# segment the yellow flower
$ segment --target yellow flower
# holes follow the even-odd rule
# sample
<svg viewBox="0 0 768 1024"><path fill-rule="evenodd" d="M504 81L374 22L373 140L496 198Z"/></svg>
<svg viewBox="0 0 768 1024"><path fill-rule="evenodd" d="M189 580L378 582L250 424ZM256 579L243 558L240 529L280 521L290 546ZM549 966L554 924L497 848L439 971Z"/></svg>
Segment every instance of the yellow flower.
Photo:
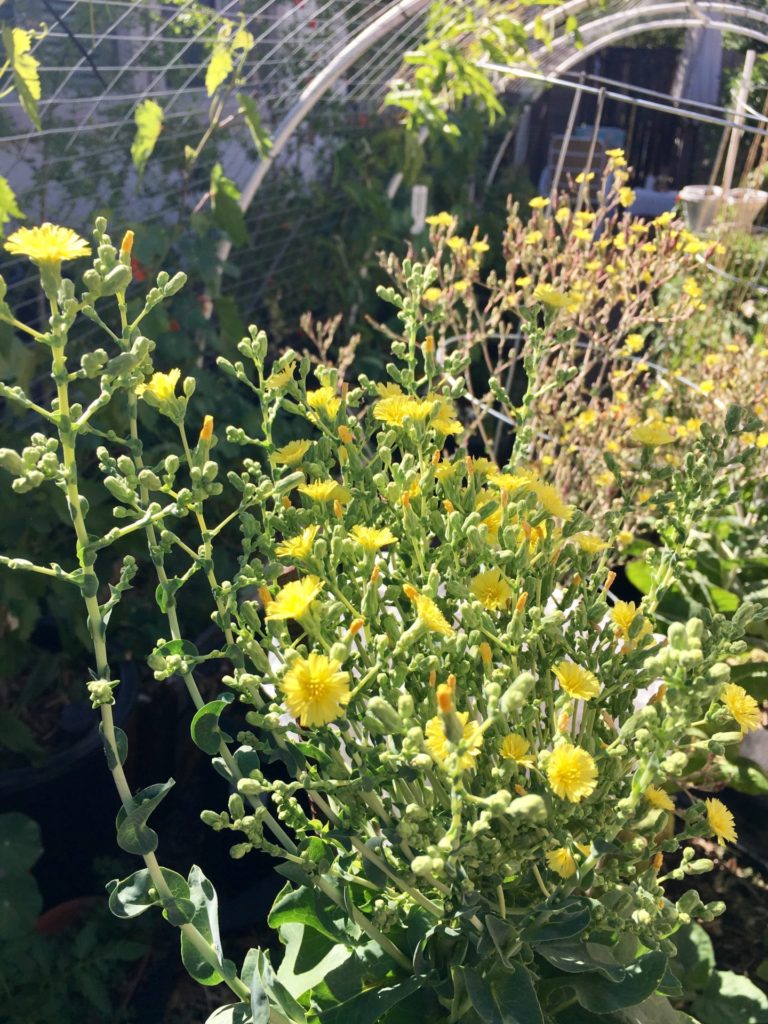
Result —
<svg viewBox="0 0 768 1024"><path fill-rule="evenodd" d="M666 211L654 219L652 223L658 227L663 227L667 226L674 221L675 217L674 211Z"/></svg>
<svg viewBox="0 0 768 1024"><path fill-rule="evenodd" d="M625 154L623 148L614 148L606 151L605 155L617 165L624 161Z"/></svg>
<svg viewBox="0 0 768 1024"><path fill-rule="evenodd" d="M434 601L426 595L420 595L412 585L408 584L403 588L407 596L415 605L418 619L429 631L448 636L453 635L453 630Z"/></svg>
<svg viewBox="0 0 768 1024"><path fill-rule="evenodd" d="M180 378L180 371L177 367L167 373L155 372L149 382L137 386L135 394L142 396L149 392L158 402L168 402L174 398L176 386Z"/></svg>
<svg viewBox="0 0 768 1024"><path fill-rule="evenodd" d="M572 517L573 511L571 507L565 503L560 494L554 486L538 480L531 480L528 485L529 490L534 493L541 506L551 515L567 521Z"/></svg>
<svg viewBox="0 0 768 1024"><path fill-rule="evenodd" d="M430 424L435 430L444 435L458 434L464 430L460 421L455 418L455 410L453 404L450 400L438 395L439 396L428 396L421 405L428 404L432 417Z"/></svg>
<svg viewBox="0 0 768 1024"><path fill-rule="evenodd" d="M685 279L683 286L683 290L685 294L694 299L699 299L703 295L703 291L701 287L695 279L691 277Z"/></svg>
<svg viewBox="0 0 768 1024"><path fill-rule="evenodd" d="M627 186L624 186L619 189L618 195L620 204L624 207L630 207L634 203L636 196L634 190Z"/></svg>
<svg viewBox="0 0 768 1024"><path fill-rule="evenodd" d="M463 727L463 740L469 744L460 761L460 767L464 770L472 769L476 758L479 754L483 736L479 733L479 724L473 721L469 722L469 712L457 712L456 715ZM443 724L440 716L435 716L425 726L425 746L437 764L443 766L448 757L449 752Z"/></svg>
<svg viewBox="0 0 768 1024"><path fill-rule="evenodd" d="M457 252L463 250L467 247L467 243L465 239L459 236L453 236L447 239L447 246L452 250Z"/></svg>
<svg viewBox="0 0 768 1024"><path fill-rule="evenodd" d="M661 789L654 786L648 786L644 793L645 799L654 807L671 812L675 810L675 805L668 793Z"/></svg>
<svg viewBox="0 0 768 1024"><path fill-rule="evenodd" d="M306 559L311 552L316 536L319 530L319 526L315 525L311 525L303 530L298 536L291 538L285 540L276 546L275 550L278 557L290 559Z"/></svg>
<svg viewBox="0 0 768 1024"><path fill-rule="evenodd" d="M508 605L512 595L512 589L498 568L493 568L480 573L471 581L469 589L473 596L477 598L484 607L489 610L502 610Z"/></svg>
<svg viewBox="0 0 768 1024"><path fill-rule="evenodd" d="M524 288L531 284L533 278L524 275L519 277L514 280L515 285L521 288Z"/></svg>
<svg viewBox="0 0 768 1024"><path fill-rule="evenodd" d="M427 596L423 595L419 595L416 600L417 616L429 631L448 636L453 635L453 630L436 604Z"/></svg>
<svg viewBox="0 0 768 1024"><path fill-rule="evenodd" d="M576 873L577 867L576 861L568 849L563 846L555 850L546 852L545 857L548 867L557 874L564 879L570 878Z"/></svg>
<svg viewBox="0 0 768 1024"><path fill-rule="evenodd" d="M266 380L264 385L267 390L277 389L284 386L292 381L296 364L296 360L292 360L280 370L273 371Z"/></svg>
<svg viewBox="0 0 768 1024"><path fill-rule="evenodd" d="M586 228L577 228L572 232L572 236L579 241L590 242L593 236L592 231Z"/></svg>
<svg viewBox="0 0 768 1024"><path fill-rule="evenodd" d="M736 842L737 836L733 814L718 798L710 798L705 801L707 813L708 824L720 845Z"/></svg>
<svg viewBox="0 0 768 1024"><path fill-rule="evenodd" d="M358 544L368 551L375 551L390 544L398 542L396 536L387 528L380 529L358 525L354 525L351 530L351 534Z"/></svg>
<svg viewBox="0 0 768 1024"><path fill-rule="evenodd" d="M306 614L315 599L323 588L324 584L317 576L309 575L302 579L291 582L282 587L268 607L266 617L268 621L276 620L299 619Z"/></svg>
<svg viewBox="0 0 768 1024"><path fill-rule="evenodd" d="M572 662L566 661L561 661L553 666L553 672L562 688L569 696L584 700L588 700L600 693L600 684L594 673Z"/></svg>
<svg viewBox="0 0 768 1024"><path fill-rule="evenodd" d="M439 301L442 296L442 291L439 287L433 286L426 289L423 294L423 298L426 302L433 303Z"/></svg>
<svg viewBox="0 0 768 1024"><path fill-rule="evenodd" d="M419 401L412 397L401 394L395 394L386 397L376 402L373 408L373 414L375 419L390 426L400 427L404 425L406 418L417 420L426 418L431 413L431 408L424 409Z"/></svg>
<svg viewBox="0 0 768 1024"><path fill-rule="evenodd" d="M592 272L599 270L603 266L600 260L595 259L595 260L588 261L585 265L585 269Z"/></svg>
<svg viewBox="0 0 768 1024"><path fill-rule="evenodd" d="M760 709L756 700L742 687L733 683L729 683L724 686L721 695L721 699L732 717L738 724L743 734L758 728L761 722Z"/></svg>
<svg viewBox="0 0 768 1024"><path fill-rule="evenodd" d="M304 439L299 439L290 442L278 449L270 455L270 460L273 465L281 465L292 466L300 463L311 446L312 441Z"/></svg>
<svg viewBox="0 0 768 1024"><path fill-rule="evenodd" d="M316 390L307 393L307 403L310 408L321 411L330 419L334 419L341 405L341 399L335 395L334 389L328 386L324 386Z"/></svg>
<svg viewBox="0 0 768 1024"><path fill-rule="evenodd" d="M616 601L610 612L610 617L616 627L616 633L623 639L629 639L629 635L630 629L639 612L634 602L626 602L621 600ZM637 636L644 635L650 629L650 625L646 621Z"/></svg>
<svg viewBox="0 0 768 1024"><path fill-rule="evenodd" d="M595 554L607 549L610 545L594 533L584 531L575 534L567 539L574 542L583 551L591 554Z"/></svg>
<svg viewBox="0 0 768 1024"><path fill-rule="evenodd" d="M338 501L343 504L351 500L351 494L347 489L333 480L325 480L299 485L298 490L314 501L325 502Z"/></svg>
<svg viewBox="0 0 768 1024"><path fill-rule="evenodd" d="M503 759L512 760L526 767L532 766L535 762L535 756L529 752L530 746L529 741L522 736L514 733L504 737L500 746L500 754Z"/></svg>
<svg viewBox="0 0 768 1024"><path fill-rule="evenodd" d="M452 227L455 222L455 218L449 213L445 211L440 212L426 217L426 223L431 226L436 226L449 228Z"/></svg>
<svg viewBox="0 0 768 1024"><path fill-rule="evenodd" d="M489 251L490 247L486 241L482 240L477 240L472 243L472 250L479 254Z"/></svg>
<svg viewBox="0 0 768 1024"><path fill-rule="evenodd" d="M665 445L675 441L675 436L666 425L658 421L647 421L632 428L630 435L631 439L637 443L651 447L655 447Z"/></svg>
<svg viewBox="0 0 768 1024"><path fill-rule="evenodd" d="M571 214L569 207L562 207L557 209L554 217L558 224L562 227L569 221Z"/></svg>
<svg viewBox="0 0 768 1024"><path fill-rule="evenodd" d="M581 172L576 176L575 180L577 184L581 184L592 181L595 177L595 172Z"/></svg>
<svg viewBox="0 0 768 1024"><path fill-rule="evenodd" d="M89 244L71 229L46 222L40 226L31 228L23 227L13 232L6 241L5 248L10 254L26 256L33 262L39 265L57 265L63 261L87 257L92 253Z"/></svg>
<svg viewBox="0 0 768 1024"><path fill-rule="evenodd" d="M630 352L635 353L641 351L644 346L644 339L642 335L634 333L626 336L625 345Z"/></svg>
<svg viewBox="0 0 768 1024"><path fill-rule="evenodd" d="M545 284L538 284L534 290L533 295L534 301L538 301L553 308L574 311L580 305L581 299L572 292L564 292Z"/></svg>
<svg viewBox="0 0 768 1024"><path fill-rule="evenodd" d="M524 237L524 243L531 245L535 245L541 242L544 237L543 233L539 230L531 230Z"/></svg>
<svg viewBox="0 0 768 1024"><path fill-rule="evenodd" d="M704 394L710 394L714 390L715 386L714 381L710 380L703 380L699 386L699 390Z"/></svg>
<svg viewBox="0 0 768 1024"><path fill-rule="evenodd" d="M557 796L576 804L590 795L595 790L597 779L597 768L593 758L587 751L565 742L554 749L548 760L546 770L550 785Z"/></svg>
<svg viewBox="0 0 768 1024"><path fill-rule="evenodd" d="M530 200L528 205L533 209L542 209L549 205L550 201L549 198L541 196L536 196Z"/></svg>
<svg viewBox="0 0 768 1024"><path fill-rule="evenodd" d="M349 674L341 670L341 663L322 654L311 653L307 658L299 657L294 660L283 678L281 686L289 713L304 726L323 726L342 714L343 707L349 702L351 696L348 684Z"/></svg>

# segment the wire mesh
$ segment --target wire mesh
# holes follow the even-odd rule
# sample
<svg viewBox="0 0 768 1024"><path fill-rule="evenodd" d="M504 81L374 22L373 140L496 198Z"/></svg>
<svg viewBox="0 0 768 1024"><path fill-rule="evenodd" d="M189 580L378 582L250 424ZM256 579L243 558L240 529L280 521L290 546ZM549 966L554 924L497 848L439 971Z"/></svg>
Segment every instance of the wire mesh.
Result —
<svg viewBox="0 0 768 1024"><path fill-rule="evenodd" d="M26 29L45 28L32 48L41 76L40 129L30 123L14 92L0 100L0 174L7 178L29 223L53 220L87 233L97 212L107 212L115 233L136 222L177 226L205 204L211 165L217 159L228 177L241 186L258 159L236 103L230 98L203 158L190 175L183 170L183 148L196 146L208 126L212 101L206 89L205 70L225 22L251 32L252 45L240 71L238 90L255 100L266 132L273 132L306 85L363 27L392 4L390 0L222 0L210 5L200 0L26 0L5 11L5 21ZM361 58L321 102L281 158L270 185L249 215L250 236L259 242L232 255L240 273L235 288L252 295L252 279L276 265L287 251L284 212L295 196L297 166L308 181L331 177L334 150L346 139L359 134L366 117L376 111L405 50L417 39L422 23L416 18L405 21L383 44ZM142 178L132 168L130 154L137 108L147 99L155 100L163 110L163 131ZM35 306L34 277L23 263L4 256L0 268L9 285L9 300L31 315ZM329 193L330 210L343 190ZM301 226L293 223L291 238L302 232Z"/></svg>

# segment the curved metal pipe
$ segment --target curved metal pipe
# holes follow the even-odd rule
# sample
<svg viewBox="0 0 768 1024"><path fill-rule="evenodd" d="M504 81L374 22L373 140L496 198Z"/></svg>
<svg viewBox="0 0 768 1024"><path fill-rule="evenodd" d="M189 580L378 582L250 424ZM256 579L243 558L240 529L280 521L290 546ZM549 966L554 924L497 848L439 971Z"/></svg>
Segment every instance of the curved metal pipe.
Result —
<svg viewBox="0 0 768 1024"><path fill-rule="evenodd" d="M260 160L242 191L239 204L244 213L249 207L268 172L296 129L324 95L356 60L367 52L373 44L404 22L414 17L429 5L430 0L398 0L343 47L333 59L302 91L297 101L281 122L275 134L269 154ZM232 244L229 240L221 240L217 250L218 259L222 263L228 258Z"/></svg>

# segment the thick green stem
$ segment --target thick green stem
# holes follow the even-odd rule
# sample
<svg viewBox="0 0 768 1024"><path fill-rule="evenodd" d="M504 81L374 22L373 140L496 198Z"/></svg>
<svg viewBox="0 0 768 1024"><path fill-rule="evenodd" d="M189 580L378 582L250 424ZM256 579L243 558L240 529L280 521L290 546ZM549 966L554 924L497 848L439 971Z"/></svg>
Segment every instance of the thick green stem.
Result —
<svg viewBox="0 0 768 1024"><path fill-rule="evenodd" d="M68 388L68 375L63 343L52 348L52 372L57 391L58 405L58 429L61 446L65 491L70 515L77 542L83 574L81 589L87 612L87 622L94 654L97 676L105 680L109 680L109 667L105 636L106 630L98 600L99 581L94 569L95 553L89 550L89 539L79 492L75 446L77 433L72 429ZM122 804L128 811L132 803L131 791L120 760L114 727L111 705L101 705L101 714L104 737L111 751L113 765L111 772ZM219 960L216 951L203 935L191 924L187 923L181 928L210 964L218 966ZM145 855L143 859L159 895L165 899L173 899L154 853ZM250 998L248 987L238 978L225 980L229 987L240 1000L246 1001Z"/></svg>

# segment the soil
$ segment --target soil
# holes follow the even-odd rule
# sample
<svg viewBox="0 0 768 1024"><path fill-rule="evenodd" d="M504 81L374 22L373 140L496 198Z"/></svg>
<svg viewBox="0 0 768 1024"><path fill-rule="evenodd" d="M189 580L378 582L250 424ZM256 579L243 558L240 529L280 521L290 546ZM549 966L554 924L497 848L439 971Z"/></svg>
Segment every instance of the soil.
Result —
<svg viewBox="0 0 768 1024"><path fill-rule="evenodd" d="M724 914L704 926L712 940L719 969L746 975L768 994L768 877L755 867L748 864L748 857L738 857L730 852L720 857L721 848L707 839L693 840L703 856L715 861L715 869L707 874L689 877L685 881L668 883L667 890L670 898L679 898L686 889L695 888L704 902L723 900L727 906Z"/></svg>

